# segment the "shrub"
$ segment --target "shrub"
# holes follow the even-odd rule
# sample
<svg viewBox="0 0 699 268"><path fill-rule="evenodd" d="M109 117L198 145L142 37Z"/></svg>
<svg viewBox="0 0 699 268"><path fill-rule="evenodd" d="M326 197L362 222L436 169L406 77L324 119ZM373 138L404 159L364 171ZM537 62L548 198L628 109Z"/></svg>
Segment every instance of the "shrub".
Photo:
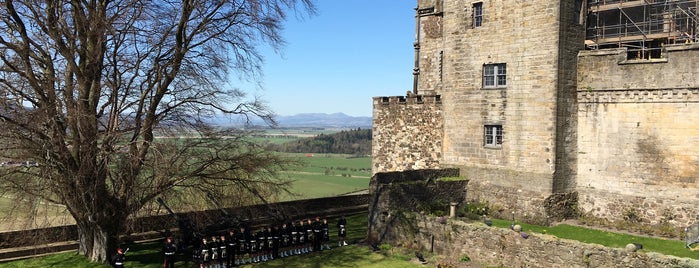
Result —
<svg viewBox="0 0 699 268"><path fill-rule="evenodd" d="M383 243L379 245L379 249L381 249L383 251L388 251L392 249L392 246L390 244L386 243Z"/></svg>
<svg viewBox="0 0 699 268"><path fill-rule="evenodd" d="M490 214L491 210L489 204L486 202L468 202L458 210L458 216L467 218L473 220L477 220L483 217L482 216Z"/></svg>

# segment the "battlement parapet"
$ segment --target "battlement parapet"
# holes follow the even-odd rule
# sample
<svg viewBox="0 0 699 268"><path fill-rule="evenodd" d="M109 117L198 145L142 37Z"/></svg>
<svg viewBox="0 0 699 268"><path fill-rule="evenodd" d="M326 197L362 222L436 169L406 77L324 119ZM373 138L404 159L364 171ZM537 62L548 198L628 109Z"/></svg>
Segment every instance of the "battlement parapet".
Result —
<svg viewBox="0 0 699 268"><path fill-rule="evenodd" d="M374 106L379 105L404 104L425 104L423 103L432 104L440 104L442 103L441 99L441 95L419 95L415 95L401 96L382 96L373 98L373 102Z"/></svg>

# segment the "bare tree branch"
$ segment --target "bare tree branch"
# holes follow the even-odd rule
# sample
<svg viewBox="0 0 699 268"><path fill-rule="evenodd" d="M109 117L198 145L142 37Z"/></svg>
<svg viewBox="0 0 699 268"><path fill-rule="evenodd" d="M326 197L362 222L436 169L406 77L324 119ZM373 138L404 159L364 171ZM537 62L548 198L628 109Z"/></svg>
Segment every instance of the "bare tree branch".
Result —
<svg viewBox="0 0 699 268"><path fill-rule="evenodd" d="M314 14L312 0L185 0L181 1L101 0L90 1L62 0L53 1L7 0L0 11L0 141L8 145L0 153L0 159L38 161L39 167L0 168L0 191L20 197L30 196L65 206L75 220L80 230L80 252L93 260L105 262L125 227L128 219L158 196L169 196L188 191L215 191L222 194L236 194L263 199L283 191L289 182L279 178L277 171L293 163L261 149L244 139L245 133L218 133L206 123L206 118L219 114L237 114L265 119L273 123L271 110L261 101L247 96L244 91L228 86L227 79L234 72L243 77L260 78L262 58L256 48L264 43L276 49L283 47L282 24L289 14ZM189 139L166 138L168 133L185 134Z"/></svg>

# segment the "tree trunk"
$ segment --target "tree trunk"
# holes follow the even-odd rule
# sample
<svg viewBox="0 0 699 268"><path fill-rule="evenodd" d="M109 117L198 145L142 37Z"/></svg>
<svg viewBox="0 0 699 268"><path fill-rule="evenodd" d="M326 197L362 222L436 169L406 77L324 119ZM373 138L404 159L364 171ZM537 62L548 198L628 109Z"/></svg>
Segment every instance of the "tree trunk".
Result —
<svg viewBox="0 0 699 268"><path fill-rule="evenodd" d="M115 217L112 219L99 221L92 218L92 216L84 219L76 219L80 245L78 251L78 253L85 256L90 260L96 262L105 263L109 261L111 257L115 253L118 246L119 226L123 226L124 219L120 217Z"/></svg>

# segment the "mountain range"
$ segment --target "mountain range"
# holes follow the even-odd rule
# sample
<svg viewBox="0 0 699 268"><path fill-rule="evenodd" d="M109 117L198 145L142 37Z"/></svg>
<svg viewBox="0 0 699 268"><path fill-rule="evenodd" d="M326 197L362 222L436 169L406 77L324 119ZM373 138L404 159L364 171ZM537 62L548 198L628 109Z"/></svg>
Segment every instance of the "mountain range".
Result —
<svg viewBox="0 0 699 268"><path fill-rule="evenodd" d="M372 118L368 116L350 116L343 113L334 113L330 114L324 113L303 113L299 114L286 116L279 116L275 117L280 127L308 127L331 128L371 128L372 124ZM231 126L242 125L241 120L235 120L225 117L218 117L211 120L211 124L222 126ZM261 119L252 119L251 124L259 126L264 126L265 124Z"/></svg>

